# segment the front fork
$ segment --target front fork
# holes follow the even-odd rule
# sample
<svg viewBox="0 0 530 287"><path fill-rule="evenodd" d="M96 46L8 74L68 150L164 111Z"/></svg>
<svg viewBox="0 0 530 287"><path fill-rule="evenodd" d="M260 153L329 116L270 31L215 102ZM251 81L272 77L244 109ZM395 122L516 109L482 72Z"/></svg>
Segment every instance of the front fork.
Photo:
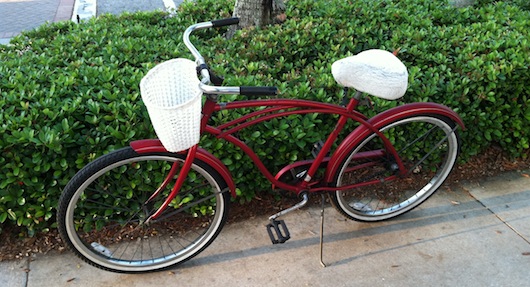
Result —
<svg viewBox="0 0 530 287"><path fill-rule="evenodd" d="M156 220L161 215L178 193L182 186L188 174L197 153L198 145L195 145L188 150L184 164L181 169L177 180L171 192L157 211L148 217L145 223L148 224L152 220ZM211 115L214 110L217 99L217 95L206 95L207 99L202 109L201 128L201 133L203 132ZM179 167L179 163L174 163L167 177L161 185L144 204L145 206L152 200L159 195L159 194L169 183L178 171Z"/></svg>
<svg viewBox="0 0 530 287"><path fill-rule="evenodd" d="M176 197L189 173L197 152L198 145L195 145L189 149L184 163L180 170L177 180L175 184L170 193L162 204L155 213L154 213L148 217L145 223L148 224L152 220L156 220L166 209L174 198ZM152 200L159 195L161 191L165 188L174 177L179 170L179 165L177 162L173 164L171 169L168 175L164 181L161 185L151 196L143 205L146 205Z"/></svg>

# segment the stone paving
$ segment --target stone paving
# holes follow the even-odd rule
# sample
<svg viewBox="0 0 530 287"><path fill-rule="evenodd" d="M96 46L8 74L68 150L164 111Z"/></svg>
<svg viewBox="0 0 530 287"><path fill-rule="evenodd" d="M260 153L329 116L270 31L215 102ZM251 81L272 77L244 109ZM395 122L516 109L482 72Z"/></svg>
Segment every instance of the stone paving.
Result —
<svg viewBox="0 0 530 287"><path fill-rule="evenodd" d="M184 0L81 0L0 0L0 44L8 44L11 38L21 33L21 31L34 29L48 22L54 22L68 20L84 20L99 15L108 13L115 14L126 12L132 12L154 10L165 10L170 11L177 8Z"/></svg>
<svg viewBox="0 0 530 287"><path fill-rule="evenodd" d="M122 1L97 1L97 11L98 15L109 13L115 13L116 11L131 12L143 11L154 10L158 9L159 10L164 10L165 8L164 1L160 0L145 0L141 1L130 1L126 2Z"/></svg>
<svg viewBox="0 0 530 287"><path fill-rule="evenodd" d="M0 0L0 38L4 39L13 37L19 34L21 31L33 29L47 22L53 22L57 21L68 20L71 18L73 7L75 0L35 0L31 1L17 0Z"/></svg>

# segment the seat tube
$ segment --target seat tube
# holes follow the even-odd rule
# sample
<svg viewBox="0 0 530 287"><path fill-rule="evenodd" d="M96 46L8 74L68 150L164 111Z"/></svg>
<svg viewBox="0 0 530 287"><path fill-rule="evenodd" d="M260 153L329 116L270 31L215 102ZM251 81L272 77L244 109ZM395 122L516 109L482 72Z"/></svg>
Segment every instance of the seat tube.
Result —
<svg viewBox="0 0 530 287"><path fill-rule="evenodd" d="M331 148L333 144L338 137L339 134L342 130L348 119L346 116L340 116L340 117L334 129L328 137L325 142L322 148L308 171L306 177L303 179L306 183L310 181L316 172L318 168L322 162L325 156Z"/></svg>
<svg viewBox="0 0 530 287"><path fill-rule="evenodd" d="M334 129L328 137L321 150L317 156L315 160L308 171L306 177L304 178L304 182L309 182L312 178L316 172L318 168L322 162L326 154L330 151L333 144L342 130L344 126L348 120L348 117L344 116L340 116L336 125ZM359 103L362 92L357 91L354 95L349 102L346 107L347 112L349 113L353 112ZM346 87L344 90L344 95L346 98L348 89Z"/></svg>

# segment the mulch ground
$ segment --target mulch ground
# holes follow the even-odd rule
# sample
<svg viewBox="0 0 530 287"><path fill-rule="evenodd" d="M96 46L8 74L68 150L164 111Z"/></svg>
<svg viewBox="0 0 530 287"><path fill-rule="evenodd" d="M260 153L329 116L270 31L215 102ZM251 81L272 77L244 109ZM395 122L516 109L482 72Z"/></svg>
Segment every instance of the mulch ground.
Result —
<svg viewBox="0 0 530 287"><path fill-rule="evenodd" d="M18 259L30 256L33 254L43 254L53 251L63 252L65 249L64 245L56 229L50 231L45 233L40 233L33 237L29 238L24 237L24 229L14 226L3 224L1 236L0 245L0 261ZM530 168L530 158L513 160L509 158L498 148L492 148L487 151L456 167L446 182L446 185L453 185L462 180L471 180L494 176L507 171L513 171L526 169ZM250 218L263 215L271 215L296 203L298 200L290 196L282 197L278 200L278 194L264 192L256 197L252 202L242 205L238 203L232 204L229 222L236 222Z"/></svg>

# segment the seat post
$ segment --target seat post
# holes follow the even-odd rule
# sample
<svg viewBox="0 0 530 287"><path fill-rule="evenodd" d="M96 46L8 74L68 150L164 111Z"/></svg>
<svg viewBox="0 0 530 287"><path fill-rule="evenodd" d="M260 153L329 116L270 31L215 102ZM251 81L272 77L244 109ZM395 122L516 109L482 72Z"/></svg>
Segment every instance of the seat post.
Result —
<svg viewBox="0 0 530 287"><path fill-rule="evenodd" d="M346 108L348 112L351 112L356 109L360 101L362 96L362 92L358 91L356 91L356 92L349 102ZM347 88L345 88L345 93L348 93L347 92ZM344 98L346 99L346 94Z"/></svg>
<svg viewBox="0 0 530 287"><path fill-rule="evenodd" d="M354 94L353 98L359 101L361 100L362 92L360 91L356 91L355 96Z"/></svg>

